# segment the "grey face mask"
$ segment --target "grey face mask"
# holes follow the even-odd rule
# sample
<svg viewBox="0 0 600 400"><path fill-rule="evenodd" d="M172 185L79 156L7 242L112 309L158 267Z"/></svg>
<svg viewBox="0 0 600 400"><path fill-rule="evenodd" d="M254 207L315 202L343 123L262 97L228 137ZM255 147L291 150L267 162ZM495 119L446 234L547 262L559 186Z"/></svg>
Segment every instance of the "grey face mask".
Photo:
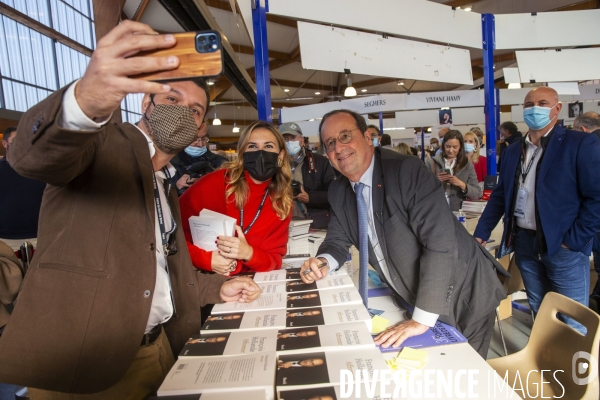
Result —
<svg viewBox="0 0 600 400"><path fill-rule="evenodd" d="M155 105L152 98L152 103L154 107L150 116L143 115L147 121L152 139L156 146L161 150L169 154L175 154L189 146L196 138L196 134L198 130L194 117L190 109L186 106L161 104Z"/></svg>

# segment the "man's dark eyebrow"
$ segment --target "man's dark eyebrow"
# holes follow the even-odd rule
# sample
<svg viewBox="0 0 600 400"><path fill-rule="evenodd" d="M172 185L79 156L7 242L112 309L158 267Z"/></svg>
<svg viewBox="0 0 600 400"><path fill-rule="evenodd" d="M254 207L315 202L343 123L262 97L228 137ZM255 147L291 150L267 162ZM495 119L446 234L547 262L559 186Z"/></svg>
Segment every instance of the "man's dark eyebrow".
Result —
<svg viewBox="0 0 600 400"><path fill-rule="evenodd" d="M174 88L172 88L171 87L170 92L174 92L176 94L180 96L183 96L181 92L178 90ZM194 106L195 105L199 107L204 111L205 111L205 107L201 104L197 102L194 102Z"/></svg>

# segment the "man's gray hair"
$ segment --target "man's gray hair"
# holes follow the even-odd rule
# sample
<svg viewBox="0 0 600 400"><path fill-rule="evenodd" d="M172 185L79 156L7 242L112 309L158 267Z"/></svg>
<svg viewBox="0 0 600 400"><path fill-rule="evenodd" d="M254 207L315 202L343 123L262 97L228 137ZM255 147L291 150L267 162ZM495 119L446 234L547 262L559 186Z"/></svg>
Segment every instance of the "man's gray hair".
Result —
<svg viewBox="0 0 600 400"><path fill-rule="evenodd" d="M577 117L574 121L573 125L574 129L579 130L583 127L592 131L600 129L600 115L594 112L587 112Z"/></svg>

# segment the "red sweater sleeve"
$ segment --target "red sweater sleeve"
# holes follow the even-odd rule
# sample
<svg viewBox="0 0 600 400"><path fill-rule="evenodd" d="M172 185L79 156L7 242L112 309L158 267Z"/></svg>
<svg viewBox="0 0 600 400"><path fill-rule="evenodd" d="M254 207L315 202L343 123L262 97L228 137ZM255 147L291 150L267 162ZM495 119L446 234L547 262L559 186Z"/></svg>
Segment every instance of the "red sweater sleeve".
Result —
<svg viewBox="0 0 600 400"><path fill-rule="evenodd" d="M262 239L260 246L253 246L253 258L244 264L250 270L259 272L268 271L281 268L282 262L282 258L287 252L287 247L289 227L291 219L291 213L286 219L282 221L278 219L274 225L274 229L267 236Z"/></svg>
<svg viewBox="0 0 600 400"><path fill-rule="evenodd" d="M215 189L215 182L218 186L219 176L217 175L223 175L223 171L218 171L204 176L200 180L187 189L179 199L181 212L182 226L192 263L196 268L212 272L211 262L212 258L212 252L203 250L193 244L189 222L189 217L194 216L198 216L201 210L207 208L217 212L224 213L223 206L218 207L218 202L213 200L220 196L208 196L207 193L214 193ZM221 176L221 182L224 178Z"/></svg>
<svg viewBox="0 0 600 400"><path fill-rule="evenodd" d="M476 171L479 183L484 181L486 176L487 176L487 166L486 157L484 156L480 156L478 160Z"/></svg>

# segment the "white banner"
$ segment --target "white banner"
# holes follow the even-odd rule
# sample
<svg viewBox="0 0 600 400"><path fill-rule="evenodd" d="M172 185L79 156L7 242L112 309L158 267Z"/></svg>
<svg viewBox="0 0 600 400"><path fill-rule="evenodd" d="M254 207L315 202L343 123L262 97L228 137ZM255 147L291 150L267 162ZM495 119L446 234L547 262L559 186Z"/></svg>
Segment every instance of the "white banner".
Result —
<svg viewBox="0 0 600 400"><path fill-rule="evenodd" d="M600 85L580 85L579 87L580 95L575 95L572 99L581 101L584 100L600 100Z"/></svg>
<svg viewBox="0 0 600 400"><path fill-rule="evenodd" d="M405 109L404 104L405 94L384 94L380 95L364 97L359 97L351 99L310 105L286 108L281 109L281 113L282 123L304 121L316 118L320 118L329 111L340 109L348 109L363 114L400 110Z"/></svg>
<svg viewBox="0 0 600 400"><path fill-rule="evenodd" d="M421 145L422 142L421 133L416 133L414 136L414 141L415 145ZM428 132L424 132L424 141L427 145L432 137L432 134Z"/></svg>
<svg viewBox="0 0 600 400"><path fill-rule="evenodd" d="M448 107L452 108L459 107L467 107L480 106L484 105L484 92L481 90L468 90L464 91L451 91L443 92L421 93L412 93L406 96L406 109L426 109Z"/></svg>

